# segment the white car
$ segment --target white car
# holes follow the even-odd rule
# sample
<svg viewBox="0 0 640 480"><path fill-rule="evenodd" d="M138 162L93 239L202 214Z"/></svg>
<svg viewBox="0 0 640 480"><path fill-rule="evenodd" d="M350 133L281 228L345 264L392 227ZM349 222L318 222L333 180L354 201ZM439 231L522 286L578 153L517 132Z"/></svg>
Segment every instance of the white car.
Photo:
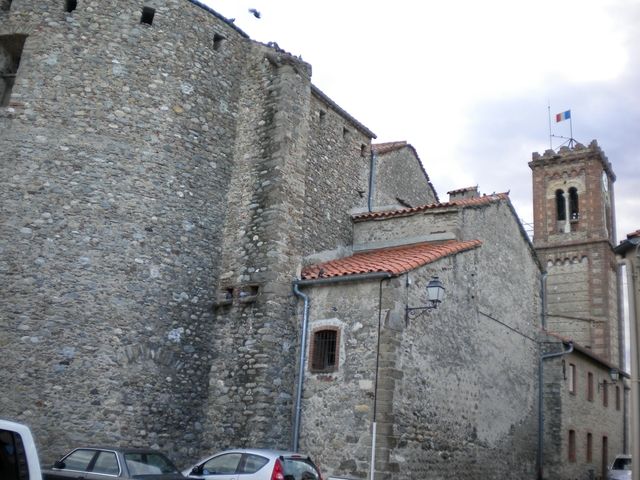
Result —
<svg viewBox="0 0 640 480"><path fill-rule="evenodd" d="M631 480L632 476L631 467L631 455L617 455L610 467L607 476L607 480Z"/></svg>
<svg viewBox="0 0 640 480"><path fill-rule="evenodd" d="M195 465L183 471L183 475L193 479L210 480L322 480L319 469L308 456L299 453L264 449L236 449L234 450L227 450L201 460Z"/></svg>

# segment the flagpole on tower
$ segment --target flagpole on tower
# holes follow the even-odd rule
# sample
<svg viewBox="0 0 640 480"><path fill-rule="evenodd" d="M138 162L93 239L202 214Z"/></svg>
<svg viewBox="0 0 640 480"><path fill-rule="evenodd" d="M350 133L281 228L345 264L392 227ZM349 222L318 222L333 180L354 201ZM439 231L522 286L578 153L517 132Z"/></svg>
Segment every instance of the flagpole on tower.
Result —
<svg viewBox="0 0 640 480"><path fill-rule="evenodd" d="M574 143L575 143L573 136L572 127L572 117L570 114L569 118L570 124L570 136L569 147L572 148L574 147Z"/></svg>
<svg viewBox="0 0 640 480"><path fill-rule="evenodd" d="M548 101L548 119L549 131L549 135L550 149L553 149L552 142L552 127L551 118L550 101Z"/></svg>

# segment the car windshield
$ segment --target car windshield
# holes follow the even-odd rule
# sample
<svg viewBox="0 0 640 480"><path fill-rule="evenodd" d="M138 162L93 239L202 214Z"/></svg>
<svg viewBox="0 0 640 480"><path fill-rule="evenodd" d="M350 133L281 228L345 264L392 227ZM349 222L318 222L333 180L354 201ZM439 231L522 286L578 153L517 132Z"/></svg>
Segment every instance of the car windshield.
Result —
<svg viewBox="0 0 640 480"><path fill-rule="evenodd" d="M614 462L612 468L614 470L631 470L631 459L629 458L616 458Z"/></svg>
<svg viewBox="0 0 640 480"><path fill-rule="evenodd" d="M283 461L284 476L293 476L294 480L319 480L320 476L317 470L309 460L304 458L284 458Z"/></svg>
<svg viewBox="0 0 640 480"><path fill-rule="evenodd" d="M163 454L151 452L137 452L133 453L127 453L124 455L126 464L129 471L132 476L156 475L163 474L178 473L177 468Z"/></svg>

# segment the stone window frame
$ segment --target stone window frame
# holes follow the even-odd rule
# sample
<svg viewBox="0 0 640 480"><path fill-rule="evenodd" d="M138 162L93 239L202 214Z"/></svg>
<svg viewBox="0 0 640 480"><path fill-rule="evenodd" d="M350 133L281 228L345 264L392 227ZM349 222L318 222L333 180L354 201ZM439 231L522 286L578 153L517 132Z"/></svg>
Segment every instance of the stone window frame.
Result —
<svg viewBox="0 0 640 480"><path fill-rule="evenodd" d="M315 374L332 373L338 371L339 365L341 332L341 328L333 325L319 325L313 329L310 336L309 355L309 371ZM335 347L333 354L333 364L326 367L318 367L316 362L318 353L317 351L318 345L318 335L322 332L331 332L335 333L334 343Z"/></svg>
<svg viewBox="0 0 640 480"><path fill-rule="evenodd" d="M567 458L570 463L576 463L576 431L571 428L568 432L568 438L567 451L568 455Z"/></svg>

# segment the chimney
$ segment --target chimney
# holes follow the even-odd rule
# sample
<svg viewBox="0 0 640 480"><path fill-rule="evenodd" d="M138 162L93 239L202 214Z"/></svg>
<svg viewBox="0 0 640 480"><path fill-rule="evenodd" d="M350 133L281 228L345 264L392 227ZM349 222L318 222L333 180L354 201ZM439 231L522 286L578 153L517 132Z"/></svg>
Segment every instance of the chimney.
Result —
<svg viewBox="0 0 640 480"><path fill-rule="evenodd" d="M459 200L463 200L467 199L476 198L480 196L478 190L478 186L468 187L447 192L449 196L449 202L453 202Z"/></svg>

